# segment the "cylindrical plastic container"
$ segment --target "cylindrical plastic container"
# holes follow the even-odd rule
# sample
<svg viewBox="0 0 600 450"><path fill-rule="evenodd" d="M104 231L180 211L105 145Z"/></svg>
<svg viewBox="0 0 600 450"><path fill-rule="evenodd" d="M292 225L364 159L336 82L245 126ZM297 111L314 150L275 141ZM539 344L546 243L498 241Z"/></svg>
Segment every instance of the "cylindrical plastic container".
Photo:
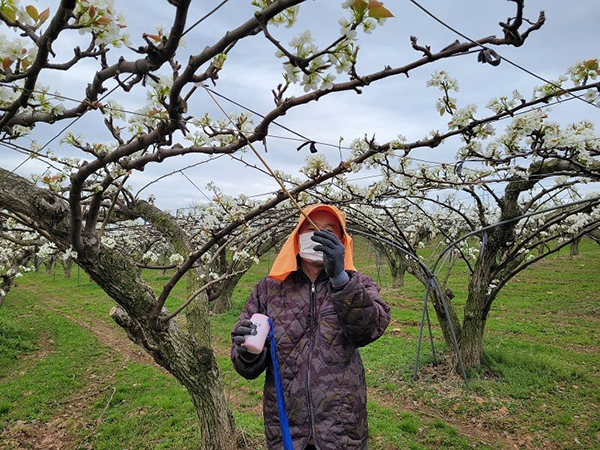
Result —
<svg viewBox="0 0 600 450"><path fill-rule="evenodd" d="M258 313L254 313L250 319L252 323L251 330L252 328L252 333L245 336L245 341L242 345L246 347L250 353L259 354L262 352L269 330L268 316Z"/></svg>

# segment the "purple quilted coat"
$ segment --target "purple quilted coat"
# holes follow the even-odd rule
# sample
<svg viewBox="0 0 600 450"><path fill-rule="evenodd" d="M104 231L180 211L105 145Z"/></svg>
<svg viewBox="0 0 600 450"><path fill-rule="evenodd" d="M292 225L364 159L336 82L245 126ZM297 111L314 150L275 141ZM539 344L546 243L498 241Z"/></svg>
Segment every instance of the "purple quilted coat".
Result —
<svg viewBox="0 0 600 450"><path fill-rule="evenodd" d="M319 450L366 449L368 436L366 404L366 386L363 366L358 348L373 342L382 335L390 320L389 307L381 300L378 287L370 277L358 272L348 272L351 280L340 290L335 292L323 271L313 285L302 271L298 269L281 282L265 277L255 287L239 319L249 319L256 312L265 314L273 319L277 346L277 352L294 450L303 450L311 438ZM247 379L254 379L266 369L263 403L266 439L270 449L283 449L282 444L273 374L268 345L258 358L250 362L240 357L233 344L231 356L236 371Z"/></svg>

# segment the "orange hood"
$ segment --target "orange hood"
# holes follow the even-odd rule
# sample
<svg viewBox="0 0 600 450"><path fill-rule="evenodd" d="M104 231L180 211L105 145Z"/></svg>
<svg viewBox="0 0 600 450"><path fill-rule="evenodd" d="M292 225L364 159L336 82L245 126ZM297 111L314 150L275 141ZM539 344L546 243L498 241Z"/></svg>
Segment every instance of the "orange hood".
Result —
<svg viewBox="0 0 600 450"><path fill-rule="evenodd" d="M283 281L292 272L298 270L297 261L297 256L299 253L299 245L298 241L299 229L306 220L305 215L300 215L298 223L284 244L273 264L270 272L269 277L278 281ZM337 218L340 223L343 233L341 241L345 248L345 269L354 271L356 270L353 264L353 241L346 231L346 221L343 212L334 206L322 204L316 204L304 208L303 212L308 216L312 213L319 210L324 210L331 213Z"/></svg>

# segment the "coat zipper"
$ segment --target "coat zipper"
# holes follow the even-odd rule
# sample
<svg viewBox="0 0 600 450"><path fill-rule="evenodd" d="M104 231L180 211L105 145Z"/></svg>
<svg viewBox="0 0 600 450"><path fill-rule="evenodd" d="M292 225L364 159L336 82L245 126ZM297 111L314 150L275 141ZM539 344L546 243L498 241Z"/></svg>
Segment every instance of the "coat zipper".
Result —
<svg viewBox="0 0 600 450"><path fill-rule="evenodd" d="M310 334L308 362L307 369L306 387L308 400L308 409L310 426L309 441L312 436L314 441L314 416L311 391L311 382L310 378L312 357L314 349L314 331L313 327L315 312L315 298L316 288L314 283L311 283L309 309L310 307L309 326Z"/></svg>

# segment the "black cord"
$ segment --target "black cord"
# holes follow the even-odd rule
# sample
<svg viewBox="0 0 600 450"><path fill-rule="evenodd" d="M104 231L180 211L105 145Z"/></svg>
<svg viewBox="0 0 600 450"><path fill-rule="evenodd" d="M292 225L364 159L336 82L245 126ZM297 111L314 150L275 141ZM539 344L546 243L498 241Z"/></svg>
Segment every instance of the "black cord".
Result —
<svg viewBox="0 0 600 450"><path fill-rule="evenodd" d="M182 33L181 37L185 36L186 34L202 22L213 14L219 9L226 4L229 0L225 0L221 2L221 3L208 13L192 25Z"/></svg>
<svg viewBox="0 0 600 450"><path fill-rule="evenodd" d="M493 51L485 46L463 34L437 17L421 5L415 0L408 0L436 21L456 34L487 51ZM562 91L563 88L516 63L505 57L499 55L494 51L497 56L501 58L513 66L536 78ZM595 107L597 106L595 104L581 97L571 93L568 93L574 97Z"/></svg>

